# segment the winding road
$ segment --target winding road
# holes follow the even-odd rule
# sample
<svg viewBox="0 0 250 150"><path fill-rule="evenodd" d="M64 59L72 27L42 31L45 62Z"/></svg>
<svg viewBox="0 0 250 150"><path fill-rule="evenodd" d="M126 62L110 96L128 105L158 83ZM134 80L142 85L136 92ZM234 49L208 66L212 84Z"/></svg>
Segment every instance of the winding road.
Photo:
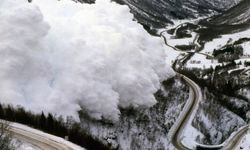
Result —
<svg viewBox="0 0 250 150"><path fill-rule="evenodd" d="M198 103L200 102L201 98L200 90L199 86L195 84L192 80L183 75L179 74L178 75L180 76L187 82L190 87L190 95L188 100L184 107L182 112L175 124L174 126L173 133L173 134L171 138L172 144L179 150L181 150L192 149L192 148L185 146L182 142L181 137L182 133L187 125L190 119L194 118L192 117L193 115L196 111L195 107L198 107Z"/></svg>
<svg viewBox="0 0 250 150"><path fill-rule="evenodd" d="M182 134L188 124L190 120L192 120L194 115L196 112L199 103L202 99L202 96L200 87L193 81L184 75L178 74L181 77L185 80L190 87L190 95L188 100L185 105L181 114L174 125L172 130L171 141L175 148L179 150L204 149L202 150L207 149L220 150L218 149L225 150L235 150L239 145L241 141L247 132L249 128L250 125L247 125L241 128L236 132L229 137L225 142L219 145L205 145L196 143L195 147L189 147L182 143Z"/></svg>
<svg viewBox="0 0 250 150"><path fill-rule="evenodd" d="M161 34L158 35L161 35L159 36L163 38L165 45L173 49L173 50L186 54L184 53L191 54L198 54L203 55L211 59L215 57L212 55L200 52L199 50L201 47L198 43L197 41L199 36L198 33L194 39L193 44L197 45L196 46L195 51L185 51L181 50L176 47L169 44L168 45L167 39L164 35L164 33L167 33L167 30L165 30L159 33Z"/></svg>
<svg viewBox="0 0 250 150"><path fill-rule="evenodd" d="M35 149L48 150L85 150L85 149L81 147L63 139L49 134L43 132L18 123L11 123L10 121L9 126L9 131L14 138L21 141L22 142L31 144Z"/></svg>
<svg viewBox="0 0 250 150"><path fill-rule="evenodd" d="M171 141L174 146L177 150L186 150L197 149L203 150L207 149L220 150L235 150L239 145L241 141L247 132L249 128L250 125L247 125L241 128L236 132L231 135L225 142L219 145L205 145L197 143L193 147L189 147L182 142L182 134L184 131L189 122L193 120L193 118L198 108L198 104L202 99L202 93L200 87L193 81L187 77L181 74L177 73L177 75L183 78L190 87L190 93L189 98L184 107L180 115L175 123L169 132ZM164 35L165 31L167 30L160 32L160 37L164 38L165 45L171 48L176 51L183 52L177 48L168 44L167 39ZM200 51L194 51L196 52L191 52L189 53L195 53L199 54L204 55L210 58L213 58L213 56L203 53L198 52ZM197 48L199 48L199 44L198 46L195 41L194 43L195 43ZM196 39L196 37L194 41L198 40ZM188 54L189 52L185 52Z"/></svg>

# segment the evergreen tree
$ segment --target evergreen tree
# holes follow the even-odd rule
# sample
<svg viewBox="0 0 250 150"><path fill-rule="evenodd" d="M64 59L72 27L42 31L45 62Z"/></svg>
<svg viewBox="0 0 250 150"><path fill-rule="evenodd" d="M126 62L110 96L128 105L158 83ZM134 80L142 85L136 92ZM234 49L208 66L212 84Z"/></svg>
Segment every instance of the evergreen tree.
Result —
<svg viewBox="0 0 250 150"><path fill-rule="evenodd" d="M0 106L0 119L5 119L5 116L4 111L1 103Z"/></svg>
<svg viewBox="0 0 250 150"><path fill-rule="evenodd" d="M15 121L15 118L13 109L9 104L5 111L5 115L7 119L8 117L8 120L13 121Z"/></svg>
<svg viewBox="0 0 250 150"><path fill-rule="evenodd" d="M45 130L46 128L46 118L43 112L42 112L39 118L40 129Z"/></svg>
<svg viewBox="0 0 250 150"><path fill-rule="evenodd" d="M54 133L54 121L53 117L51 113L49 113L47 119L47 130L52 133Z"/></svg>

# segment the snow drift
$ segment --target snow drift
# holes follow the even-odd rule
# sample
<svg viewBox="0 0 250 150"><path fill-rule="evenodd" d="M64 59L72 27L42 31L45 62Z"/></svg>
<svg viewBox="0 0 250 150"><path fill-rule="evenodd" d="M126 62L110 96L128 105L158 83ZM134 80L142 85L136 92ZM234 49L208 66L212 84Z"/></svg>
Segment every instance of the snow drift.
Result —
<svg viewBox="0 0 250 150"><path fill-rule="evenodd" d="M119 119L119 107L125 108L130 106L135 107L143 106L149 107L157 103L153 95L160 87L160 82L174 75L172 70L165 62L164 44L160 42L161 40L147 34L140 25L132 21L133 17L126 6L122 6L109 2L109 0L98 0L95 5L77 4L71 1L41 0L37 0L30 4L23 0L2 0L0 4L0 97L1 102L24 106L26 108L36 112L44 111L66 116L70 115L77 116L77 111L83 109L87 111L89 115L97 119L107 118L114 121Z"/></svg>

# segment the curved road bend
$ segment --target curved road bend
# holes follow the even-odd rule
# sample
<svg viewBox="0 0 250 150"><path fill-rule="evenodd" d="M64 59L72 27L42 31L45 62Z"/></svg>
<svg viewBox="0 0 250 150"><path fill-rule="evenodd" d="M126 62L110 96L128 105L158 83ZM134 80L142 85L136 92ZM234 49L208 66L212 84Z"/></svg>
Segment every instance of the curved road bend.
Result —
<svg viewBox="0 0 250 150"><path fill-rule="evenodd" d="M175 148L179 150L187 150L191 149L183 144L181 136L184 130L190 119L192 119L192 114L195 113L196 108L201 100L202 97L200 88L195 82L183 75L179 74L177 75L181 76L185 80L190 87L190 96L183 109L180 116L176 122L174 127L176 128L173 131L173 136L171 137L171 141ZM239 145L242 139L245 135L249 129L250 125L247 125L243 127L221 145L204 145L196 143L198 144L195 146L201 148L206 149L217 149L226 150L235 150Z"/></svg>
<svg viewBox="0 0 250 150"><path fill-rule="evenodd" d="M173 136L171 137L171 141L175 148L179 150L188 150L192 148L189 148L182 143L181 136L183 131L188 123L191 118L192 120L192 114L195 113L195 107L197 107L199 102L201 99L200 89L198 85L196 84L190 79L183 75L178 74L188 83L188 84L190 87L190 95L189 99L186 103L181 114L181 115L175 124L175 128L173 131ZM185 115L182 115L183 114Z"/></svg>
<svg viewBox="0 0 250 150"><path fill-rule="evenodd" d="M223 146L222 150L236 150L239 145L240 145L243 138L246 134L249 129L250 125L247 125L243 127L236 133L234 133L236 134L231 137L229 141L226 141L224 147Z"/></svg>
<svg viewBox="0 0 250 150"><path fill-rule="evenodd" d="M42 150L84 150L83 148L61 138L53 136L38 130L33 129L29 127L21 125L14 123L10 123L9 126L9 130L13 137L23 142L29 143L30 144Z"/></svg>

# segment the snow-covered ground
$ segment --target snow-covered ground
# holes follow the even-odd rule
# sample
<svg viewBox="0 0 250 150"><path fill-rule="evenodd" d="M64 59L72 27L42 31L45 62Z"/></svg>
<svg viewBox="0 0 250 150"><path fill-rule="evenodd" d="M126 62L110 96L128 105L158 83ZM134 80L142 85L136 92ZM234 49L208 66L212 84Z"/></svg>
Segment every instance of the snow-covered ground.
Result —
<svg viewBox="0 0 250 150"><path fill-rule="evenodd" d="M198 54L195 54L187 63L186 67L191 68L197 68L206 69L211 67L214 68L217 66L221 65L223 65L217 62L219 61L212 59L206 59L206 56Z"/></svg>
<svg viewBox="0 0 250 150"><path fill-rule="evenodd" d="M12 141L12 143L15 148L15 150L42 150L40 148L33 145L29 143L24 142L14 138Z"/></svg>
<svg viewBox="0 0 250 150"><path fill-rule="evenodd" d="M204 135L190 124L186 127L186 128L183 133L183 139L182 141L185 146L194 148L197 144L196 139L197 141L197 137L202 138L204 137Z"/></svg>
<svg viewBox="0 0 250 150"><path fill-rule="evenodd" d="M222 47L230 42L233 42L242 38L250 38L250 30L246 30L238 33L223 35L220 37L216 38L211 41L207 42L206 43L201 53L205 54L212 55L214 49L218 49ZM218 61L214 59L207 59L206 56L199 54L196 53L187 63L186 67L191 68L199 68L204 69L208 68L223 65L220 63L218 63ZM188 45L193 43L197 34L193 32L191 33L192 37L191 38L187 38L179 39L172 37L174 36L165 32L164 35L166 37L168 44L174 47L174 46L181 45ZM250 61L250 42L247 42L240 45L244 48L243 55L243 57L235 61L238 62ZM178 57L181 52L175 51L170 48L166 48L167 53L170 53L167 58L167 62L171 64ZM186 22L194 23L198 20L184 20L182 21L176 21L175 20L174 25L168 27L169 29L171 28L175 28ZM163 31L164 30L160 30L159 32Z"/></svg>
<svg viewBox="0 0 250 150"><path fill-rule="evenodd" d="M235 41L240 39L241 38L250 38L250 30L245 30L247 31L244 31L236 33L231 34L223 35L221 37L214 39L211 41L206 43L204 49L203 48L202 52L207 53L212 53L214 49L218 49L225 45L229 42ZM250 43L248 42L244 44L242 44L244 49L249 49ZM244 54L250 54L250 51L246 50L248 51L244 51Z"/></svg>
<svg viewBox="0 0 250 150"><path fill-rule="evenodd" d="M108 143L114 147L117 147L119 144L119 148L124 150L139 149L158 149L162 150L164 149L171 150L175 150L174 146L172 145L168 135L170 129L175 122L181 111L188 97L188 87L184 84L178 79L175 79L175 82L171 84L167 84L167 86L162 88L164 97L160 96L158 100L159 102L153 108L149 109L143 109L126 111L122 113L121 118L119 122L113 125L105 124L97 122L94 122L85 118L82 118L82 127L91 134L106 144Z"/></svg>
<svg viewBox="0 0 250 150"><path fill-rule="evenodd" d="M230 41L232 42L240 39L241 38L250 38L250 30L248 30L241 32L232 34L224 35L220 37L206 43L203 50L200 52L204 54L212 55L214 49L218 49L225 45ZM197 53L187 62L186 67L189 68L195 68L206 69L211 67L214 68L217 66L220 66L224 64L218 62L218 60L214 59L207 59L206 56ZM168 44L174 47L174 46L179 45L188 45L194 41L197 34L193 33L191 33L192 37L190 38L177 39L172 36L174 35L167 34L165 31L164 36L166 37ZM250 50L249 52L250 46L250 42L247 42L240 45L244 48L243 55L243 57L235 61L238 62L250 61ZM166 59L166 62L170 64L182 53L174 50L170 48L166 48L167 55L168 54L169 54ZM185 20L181 21L175 21L174 25L167 28L175 28L182 24L186 22L196 22L196 20ZM162 29L158 32L163 31Z"/></svg>
<svg viewBox="0 0 250 150"><path fill-rule="evenodd" d="M191 33L192 35L192 37L188 38L178 39L174 38L174 36L170 34L166 33L168 32L163 32L164 31L167 29L159 29L158 32L159 35L162 31L163 33L163 35L166 38L169 45L175 47L173 46L180 45L187 45L193 42L195 38L196 34L195 33ZM182 52L173 50L173 49L165 45L165 43L163 43L164 48L165 46L165 51L167 55L166 54L166 59L165 59L167 64L172 65L173 63L178 57ZM188 19L180 20L173 20L174 25L170 25L166 28L169 29L178 28L179 25L185 23L189 22L193 23L198 21L201 17L197 19L191 19L193 20ZM163 39L162 40L163 42Z"/></svg>
<svg viewBox="0 0 250 150"><path fill-rule="evenodd" d="M26 133L32 133L29 135L36 135L42 139L47 139L47 140L55 142L55 143L64 145L71 148L71 149L78 150L83 150L85 149L77 145L65 140L65 139L49 134L36 129L34 129L25 125L20 124L18 123L14 123L10 122L9 127L10 125L10 131L13 132L12 129L16 130L16 129L24 131ZM19 140L14 138L14 145L18 147L18 150L28 150L29 147L29 150L40 150L39 148L34 145L31 144L24 141ZM14 137L15 137L15 133L12 133ZM28 134L25 136L29 136ZM38 140L39 142L39 139L35 139ZM31 139L33 138L31 137L30 137ZM19 132L18 134L20 134Z"/></svg>
<svg viewBox="0 0 250 150"><path fill-rule="evenodd" d="M241 142L237 148L237 150L249 150L250 148L250 130L248 130L247 134L245 136L241 141Z"/></svg>
<svg viewBox="0 0 250 150"><path fill-rule="evenodd" d="M221 36L221 37L214 39L211 41L206 43L204 49L201 51L202 53L211 54L213 53L214 49L218 49L222 47L230 42L230 43L238 40L242 38L250 38L250 30L248 30L241 32L232 34L224 35ZM197 54L194 56L188 61L187 66L187 67L192 68L199 68L203 69L218 66L223 64L219 63L217 62L219 61L212 59L206 59L206 57L202 55ZM246 43L240 45L243 47L243 57L235 61L238 62L250 61L250 50L249 52L250 46L250 42L246 42ZM242 65L241 67L243 67Z"/></svg>

